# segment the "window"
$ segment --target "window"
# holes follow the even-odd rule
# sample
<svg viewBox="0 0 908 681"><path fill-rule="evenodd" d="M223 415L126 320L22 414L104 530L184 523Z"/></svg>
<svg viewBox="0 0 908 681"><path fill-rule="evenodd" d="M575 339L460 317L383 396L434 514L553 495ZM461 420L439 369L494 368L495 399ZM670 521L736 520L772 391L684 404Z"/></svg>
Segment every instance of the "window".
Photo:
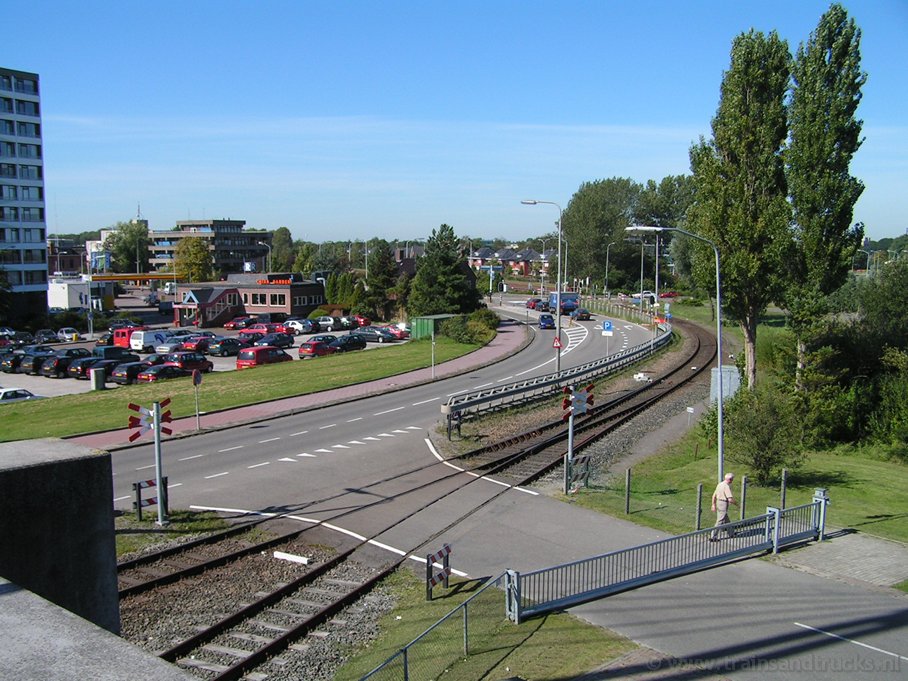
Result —
<svg viewBox="0 0 908 681"><path fill-rule="evenodd" d="M32 123L18 122L18 135L22 137L32 137L36 138L40 137L40 124Z"/></svg>
<svg viewBox="0 0 908 681"><path fill-rule="evenodd" d="M26 201L42 201L42 188L38 187L24 186L20 188L21 192L21 200ZM15 187L11 188L15 190Z"/></svg>
<svg viewBox="0 0 908 681"><path fill-rule="evenodd" d="M37 94L38 92L37 81L33 79L16 78L15 89L18 92L29 94Z"/></svg>
<svg viewBox="0 0 908 681"><path fill-rule="evenodd" d="M24 165L19 165L19 176L21 179L36 180L42 179L43 175L42 169L40 166Z"/></svg>
<svg viewBox="0 0 908 681"><path fill-rule="evenodd" d="M17 200L17 187L10 185L0 185L0 199L9 201L13 201Z"/></svg>
<svg viewBox="0 0 908 681"><path fill-rule="evenodd" d="M41 222L44 218L42 208L21 208L21 220L24 222Z"/></svg>
<svg viewBox="0 0 908 681"><path fill-rule="evenodd" d="M23 263L30 264L41 263L45 262L46 251L37 249L30 249L23 251Z"/></svg>
<svg viewBox="0 0 908 681"><path fill-rule="evenodd" d="M16 100L16 113L22 115L35 116L39 116L39 110L38 103L29 101Z"/></svg>
<svg viewBox="0 0 908 681"><path fill-rule="evenodd" d="M267 295L263 293L253 293L251 297L252 299L251 305L255 306L263 306L267 305Z"/></svg>
<svg viewBox="0 0 908 681"><path fill-rule="evenodd" d="M12 158L16 157L16 153L15 144L11 142L0 142L0 157Z"/></svg>
<svg viewBox="0 0 908 681"><path fill-rule="evenodd" d="M0 207L0 220L10 222L14 222L18 221L18 209L14 207Z"/></svg>
<svg viewBox="0 0 908 681"><path fill-rule="evenodd" d="M39 270L37 271L25 271L21 273L24 275L24 284L43 284L47 282L47 270Z"/></svg>
<svg viewBox="0 0 908 681"><path fill-rule="evenodd" d="M16 168L15 164L0 163L0 177L9 178L17 178Z"/></svg>
<svg viewBox="0 0 908 681"><path fill-rule="evenodd" d="M19 156L23 158L41 158L41 149L40 145L30 144L19 144Z"/></svg>
<svg viewBox="0 0 908 681"><path fill-rule="evenodd" d="M12 91L12 78L8 75L0 75L0 90Z"/></svg>
<svg viewBox="0 0 908 681"><path fill-rule="evenodd" d="M15 264L20 264L20 260L19 251L15 250L0 250L0 264L6 264L4 265Z"/></svg>
<svg viewBox="0 0 908 681"><path fill-rule="evenodd" d="M0 134L7 135L15 135L15 129L13 121L5 119L0 119Z"/></svg>
<svg viewBox="0 0 908 681"><path fill-rule="evenodd" d="M242 300L244 305L248 305L249 303L248 298L248 294L244 293L242 295Z"/></svg>
<svg viewBox="0 0 908 681"><path fill-rule="evenodd" d="M282 306L282 307L286 305L286 294L270 294L270 305L273 306Z"/></svg>
<svg viewBox="0 0 908 681"><path fill-rule="evenodd" d="M0 98L0 112L9 113L14 113L13 100L9 98Z"/></svg>

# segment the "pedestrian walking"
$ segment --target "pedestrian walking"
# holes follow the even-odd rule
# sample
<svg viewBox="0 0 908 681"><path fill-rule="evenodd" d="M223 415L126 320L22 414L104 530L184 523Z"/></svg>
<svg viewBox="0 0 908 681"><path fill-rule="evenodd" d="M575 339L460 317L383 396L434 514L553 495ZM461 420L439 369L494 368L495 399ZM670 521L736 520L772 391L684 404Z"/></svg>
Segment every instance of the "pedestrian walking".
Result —
<svg viewBox="0 0 908 681"><path fill-rule="evenodd" d="M734 498L731 486L735 476L731 473L726 473L723 480L719 482L712 496L711 510L717 513L717 519L714 528L710 534L709 541L713 542L718 541L718 535L720 526L729 524L728 508L730 504L738 505ZM726 531L729 537L734 537L734 532L733 528L727 528Z"/></svg>

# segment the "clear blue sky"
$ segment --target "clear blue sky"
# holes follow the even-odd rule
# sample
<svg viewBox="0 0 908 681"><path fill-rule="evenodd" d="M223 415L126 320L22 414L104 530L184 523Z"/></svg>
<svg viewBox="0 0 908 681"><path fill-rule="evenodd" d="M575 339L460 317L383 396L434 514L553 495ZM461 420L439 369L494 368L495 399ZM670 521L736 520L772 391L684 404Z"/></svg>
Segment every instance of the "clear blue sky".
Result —
<svg viewBox="0 0 908 681"><path fill-rule="evenodd" d="M36 0L23 6L3 35L0 65L41 74L49 232L66 233L94 229L135 217L138 204L153 229L168 229L178 220L231 217L257 228L289 227L295 237L315 240L422 238L443 222L462 236L516 239L551 231L558 216L553 206L521 206L524 197L566 204L582 182L618 176L640 181L689 172L688 147L702 135L708 135L733 37L750 29L777 30L793 50L807 38L830 3L812 0L535 1L379 2L236 1L80 2ZM851 169L867 186L854 214L874 239L903 234L908 226L908 64L903 45L908 32L908 2L901 0L852 1L843 3L863 31L863 66L869 77L860 111L866 140Z"/></svg>

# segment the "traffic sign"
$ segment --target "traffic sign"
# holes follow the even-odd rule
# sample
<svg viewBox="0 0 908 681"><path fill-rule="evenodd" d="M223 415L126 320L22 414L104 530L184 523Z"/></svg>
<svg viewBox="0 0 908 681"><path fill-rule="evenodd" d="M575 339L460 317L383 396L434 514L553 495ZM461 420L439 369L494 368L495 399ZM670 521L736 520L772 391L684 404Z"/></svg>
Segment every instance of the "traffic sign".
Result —
<svg viewBox="0 0 908 681"><path fill-rule="evenodd" d="M613 325L612 321L608 320L604 320L602 323L602 327L603 331L612 331L613 329Z"/></svg>
<svg viewBox="0 0 908 681"><path fill-rule="evenodd" d="M192 382L194 386L199 386L202 382L202 373L198 369L194 369L192 373Z"/></svg>
<svg viewBox="0 0 908 681"><path fill-rule="evenodd" d="M553 341L553 348L556 349L561 349L562 345L561 341L559 337L555 337Z"/></svg>

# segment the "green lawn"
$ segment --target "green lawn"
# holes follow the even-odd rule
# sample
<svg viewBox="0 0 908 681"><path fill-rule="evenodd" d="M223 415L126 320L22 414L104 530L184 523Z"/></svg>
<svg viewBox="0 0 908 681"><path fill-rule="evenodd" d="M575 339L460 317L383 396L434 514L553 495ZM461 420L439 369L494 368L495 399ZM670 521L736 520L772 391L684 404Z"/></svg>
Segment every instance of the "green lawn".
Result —
<svg viewBox="0 0 908 681"><path fill-rule="evenodd" d="M443 678L447 681L467 681L515 678L532 679L562 679L575 678L608 662L635 648L635 644L607 630L593 626L567 614L560 613L532 619L517 626L505 620L504 597L502 590L492 587L471 603L468 609L469 657L463 656L463 619L462 610L420 641L408 654L411 678ZM425 600L425 582L406 569L402 569L383 582L380 588L392 590L398 605L380 620L378 638L352 653L352 658L334 675L337 680L358 679L381 664L475 593L479 586L478 582L452 579L448 591L436 587L433 601ZM399 664L392 669L403 670Z"/></svg>
<svg viewBox="0 0 908 681"><path fill-rule="evenodd" d="M399 345L262 367L246 370L206 374L199 389L199 409L207 412L320 391L385 377L431 366L432 341L421 340ZM126 403L133 402L148 406L169 396L172 400L169 407L174 417L192 416L195 412L195 390L189 378L144 385L138 385L0 406L0 442L45 437L61 437L104 430L126 427L128 418ZM458 343L440 335L436 338L435 357L436 365L476 350L478 346Z"/></svg>
<svg viewBox="0 0 908 681"><path fill-rule="evenodd" d="M625 517L624 474L600 482L571 496L573 503L673 533L681 533L695 530L698 482L703 484L703 527L715 522L709 505L716 475L716 454L714 448L709 450L697 430L692 430L686 437L632 468L630 515ZM872 449L844 449L812 453L803 468L790 474L786 496L786 507L810 502L815 488L827 488L831 499L828 522L831 526L849 528L908 543L908 465L880 459ZM768 507L780 505L780 486L760 487L749 482L746 500L747 516L760 515ZM736 472L735 491L739 497L741 479L748 471L732 461L726 461L724 470ZM733 508L734 519L738 517L739 509Z"/></svg>

